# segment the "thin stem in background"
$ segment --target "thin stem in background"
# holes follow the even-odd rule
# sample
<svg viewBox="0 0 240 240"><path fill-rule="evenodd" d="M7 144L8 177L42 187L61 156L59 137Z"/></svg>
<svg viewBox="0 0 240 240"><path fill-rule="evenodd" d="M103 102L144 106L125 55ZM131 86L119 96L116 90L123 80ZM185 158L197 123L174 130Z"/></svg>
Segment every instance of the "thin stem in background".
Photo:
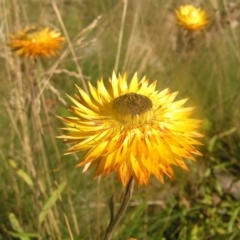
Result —
<svg viewBox="0 0 240 240"><path fill-rule="evenodd" d="M123 36L123 32L125 23L127 7L128 3L128 0L123 0L123 5L124 3L122 17L121 26L119 34L118 45L116 57L114 68L114 71L117 72L118 70L118 68L120 56L121 49Z"/></svg>
<svg viewBox="0 0 240 240"><path fill-rule="evenodd" d="M104 240L111 240L112 236L112 235L114 231L124 214L128 206L131 199L134 185L134 180L135 179L131 178L126 188L126 191L123 200L119 209L115 217L114 218L113 207L113 203L111 198L110 203L110 213L111 217L109 225L107 229L106 234Z"/></svg>
<svg viewBox="0 0 240 240"><path fill-rule="evenodd" d="M89 93L86 82L85 82L81 67L80 66L78 62L77 57L74 51L71 40L70 39L66 28L65 27L63 20L62 20L60 12L59 12L56 4L54 0L52 0L52 5L55 12L57 16L59 22L61 26L63 31L68 44L68 46L73 57L74 62L75 62L78 73L80 77L81 82L85 91L85 92Z"/></svg>

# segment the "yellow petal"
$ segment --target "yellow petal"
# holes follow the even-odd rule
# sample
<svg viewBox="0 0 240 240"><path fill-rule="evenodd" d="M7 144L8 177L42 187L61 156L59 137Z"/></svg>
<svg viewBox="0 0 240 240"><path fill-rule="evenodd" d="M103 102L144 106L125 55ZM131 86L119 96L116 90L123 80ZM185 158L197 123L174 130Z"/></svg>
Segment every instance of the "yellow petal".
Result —
<svg viewBox="0 0 240 240"><path fill-rule="evenodd" d="M129 93L133 92L137 92L138 88L138 82L137 73L135 73L130 83L129 89Z"/></svg>

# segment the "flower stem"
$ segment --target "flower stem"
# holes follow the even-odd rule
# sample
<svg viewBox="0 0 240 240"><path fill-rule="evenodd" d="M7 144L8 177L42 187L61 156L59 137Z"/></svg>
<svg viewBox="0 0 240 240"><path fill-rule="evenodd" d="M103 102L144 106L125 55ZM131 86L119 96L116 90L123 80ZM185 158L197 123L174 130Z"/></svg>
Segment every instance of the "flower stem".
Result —
<svg viewBox="0 0 240 240"><path fill-rule="evenodd" d="M113 233L118 224L119 223L127 208L131 199L134 185L134 179L132 178L130 178L129 182L128 182L123 200L119 209L115 217L112 216L113 214L111 211L111 219L108 228L107 228L104 240L111 240L112 236ZM111 206L111 203L110 204Z"/></svg>

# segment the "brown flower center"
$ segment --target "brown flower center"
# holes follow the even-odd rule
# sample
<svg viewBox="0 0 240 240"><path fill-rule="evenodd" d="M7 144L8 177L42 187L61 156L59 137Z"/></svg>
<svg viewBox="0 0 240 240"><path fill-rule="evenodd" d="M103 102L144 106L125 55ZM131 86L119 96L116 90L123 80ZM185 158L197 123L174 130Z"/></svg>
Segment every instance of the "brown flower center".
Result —
<svg viewBox="0 0 240 240"><path fill-rule="evenodd" d="M127 93L127 94L120 96L113 101L113 103L112 107L114 115L118 121L122 123L127 124L131 127L135 127L146 123L150 121L152 117L152 107L153 105L151 100L147 97L143 95L134 93Z"/></svg>

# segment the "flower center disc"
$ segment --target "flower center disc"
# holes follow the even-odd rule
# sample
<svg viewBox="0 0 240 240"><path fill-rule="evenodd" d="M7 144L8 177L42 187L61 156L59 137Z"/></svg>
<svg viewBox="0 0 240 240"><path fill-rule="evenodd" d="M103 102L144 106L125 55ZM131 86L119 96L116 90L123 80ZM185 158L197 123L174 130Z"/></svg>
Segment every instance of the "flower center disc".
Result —
<svg viewBox="0 0 240 240"><path fill-rule="evenodd" d="M115 99L112 106L113 112L118 121L119 121L125 124L128 123L133 127L136 126L143 124L150 120L152 115L150 110L151 110L153 105L151 100L147 97L143 95L134 93L128 93L126 94L121 96Z"/></svg>

